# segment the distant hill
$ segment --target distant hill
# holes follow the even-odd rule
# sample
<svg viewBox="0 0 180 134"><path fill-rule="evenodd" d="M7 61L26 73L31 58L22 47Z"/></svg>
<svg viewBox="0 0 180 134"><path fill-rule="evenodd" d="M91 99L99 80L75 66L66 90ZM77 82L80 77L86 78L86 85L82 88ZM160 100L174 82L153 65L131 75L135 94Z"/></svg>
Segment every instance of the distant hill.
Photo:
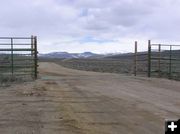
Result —
<svg viewBox="0 0 180 134"><path fill-rule="evenodd" d="M39 55L40 57L45 58L51 58L68 59L107 59L111 60L109 59L116 60L130 60L134 59L134 53L116 53L102 54L98 54L90 52L78 53L59 52L51 52L53 53L41 54ZM180 58L180 50L172 50L172 57L175 58ZM138 52L138 58L141 59L147 59L147 52ZM171 52L167 50L162 52L161 53L161 57L169 57L170 53ZM152 54L152 56L157 57L159 56L159 53L155 51L153 51Z"/></svg>
<svg viewBox="0 0 180 134"><path fill-rule="evenodd" d="M81 58L97 58L102 57L104 56L100 54L96 54L91 52L78 53L74 53L62 52L51 52L53 53L41 54L39 55L40 57L45 58L57 58L66 59Z"/></svg>
<svg viewBox="0 0 180 134"><path fill-rule="evenodd" d="M117 54L109 56L104 57L104 58L109 59L124 60L130 59L134 59L134 53L127 53L123 54ZM148 52L138 52L137 55L140 60L145 59L147 59ZM171 52L172 58L179 58L180 60L180 50L172 50ZM170 56L170 51L168 50L163 51L161 53L161 57L164 58L169 58ZM159 52L155 51L152 51L151 56L154 57L159 57Z"/></svg>

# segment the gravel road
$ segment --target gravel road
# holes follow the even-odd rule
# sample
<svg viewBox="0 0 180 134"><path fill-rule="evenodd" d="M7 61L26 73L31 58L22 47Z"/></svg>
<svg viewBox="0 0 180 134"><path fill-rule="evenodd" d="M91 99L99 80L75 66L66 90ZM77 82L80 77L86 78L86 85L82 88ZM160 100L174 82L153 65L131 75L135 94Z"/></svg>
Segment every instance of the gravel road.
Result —
<svg viewBox="0 0 180 134"><path fill-rule="evenodd" d="M10 87L4 88L0 87L0 134L160 134L164 133L164 123L165 119L176 119L180 118L180 82L163 79L128 76L117 74L101 73L82 71L65 68L54 63L42 62L39 67L40 75L38 80L34 82L28 82L20 84L14 84Z"/></svg>

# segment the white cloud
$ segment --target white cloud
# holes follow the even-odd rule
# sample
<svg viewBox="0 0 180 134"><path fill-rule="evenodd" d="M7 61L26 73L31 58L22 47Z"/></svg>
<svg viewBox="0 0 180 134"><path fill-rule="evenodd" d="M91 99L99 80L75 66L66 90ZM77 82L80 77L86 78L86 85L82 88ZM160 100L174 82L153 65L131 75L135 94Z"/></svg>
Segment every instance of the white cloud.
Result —
<svg viewBox="0 0 180 134"><path fill-rule="evenodd" d="M180 26L179 27L180 19L179 9L180 3L178 0L166 0L162 1L152 0L101 0L12 0L2 0L0 6L0 36L29 36L33 34L39 36L39 46L40 52L57 51L66 51L75 52L86 51L101 52L132 51L134 40L141 40L144 44L148 39L152 39L156 41L168 41L166 42L174 41L179 42ZM86 37L91 37L103 42L104 43L85 41L87 42L82 42L82 38L86 39ZM143 50L145 45L140 46ZM110 43L108 40L112 40ZM107 40L105 43L104 40Z"/></svg>

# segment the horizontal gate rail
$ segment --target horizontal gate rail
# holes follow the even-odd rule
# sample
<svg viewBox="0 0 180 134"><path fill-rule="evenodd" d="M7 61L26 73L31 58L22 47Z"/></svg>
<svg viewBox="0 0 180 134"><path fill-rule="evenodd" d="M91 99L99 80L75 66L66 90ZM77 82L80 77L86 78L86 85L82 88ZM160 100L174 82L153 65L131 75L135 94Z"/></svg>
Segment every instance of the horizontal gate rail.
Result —
<svg viewBox="0 0 180 134"><path fill-rule="evenodd" d="M0 37L0 39L16 39L20 40L27 39L32 39L32 37ZM35 36L34 35L34 37L35 37Z"/></svg>
<svg viewBox="0 0 180 134"><path fill-rule="evenodd" d="M15 51L31 51L29 52L33 51L37 51L34 49L0 49L0 51L12 51L10 52Z"/></svg>
<svg viewBox="0 0 180 134"><path fill-rule="evenodd" d="M32 66L28 65L30 66L26 65L14 65L13 67L16 68L31 68L36 66ZM13 66L1 66L0 64L0 68L10 68Z"/></svg>
<svg viewBox="0 0 180 134"><path fill-rule="evenodd" d="M12 45L21 46L31 46L31 44L24 44L26 43L22 44L18 43L19 44L14 44ZM4 43L0 43L1 46L10 46L12 44Z"/></svg>

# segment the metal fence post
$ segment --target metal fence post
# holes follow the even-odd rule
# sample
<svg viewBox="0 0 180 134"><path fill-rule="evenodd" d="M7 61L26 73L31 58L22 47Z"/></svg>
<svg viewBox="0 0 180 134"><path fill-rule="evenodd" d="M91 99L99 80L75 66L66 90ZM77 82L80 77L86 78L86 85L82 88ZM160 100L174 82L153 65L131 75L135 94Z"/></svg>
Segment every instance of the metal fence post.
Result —
<svg viewBox="0 0 180 134"><path fill-rule="evenodd" d="M35 36L31 35L31 58L34 59L34 50L33 52L34 46L34 37ZM35 61L31 63L32 67L31 69L32 73L31 71L31 76L34 77L34 72L35 70L33 66L35 65L33 64Z"/></svg>
<svg viewBox="0 0 180 134"><path fill-rule="evenodd" d="M151 41L149 39L148 44L148 77L151 77Z"/></svg>
<svg viewBox="0 0 180 134"><path fill-rule="evenodd" d="M37 72L38 74L37 69L38 65L37 62L38 58L37 57L38 52L37 51L37 36L35 36L34 39L34 60L35 60L34 64L35 68L34 66L35 70L35 79L37 79Z"/></svg>
<svg viewBox="0 0 180 134"><path fill-rule="evenodd" d="M138 75L137 74L137 41L135 41L135 47L134 60L134 76Z"/></svg>

